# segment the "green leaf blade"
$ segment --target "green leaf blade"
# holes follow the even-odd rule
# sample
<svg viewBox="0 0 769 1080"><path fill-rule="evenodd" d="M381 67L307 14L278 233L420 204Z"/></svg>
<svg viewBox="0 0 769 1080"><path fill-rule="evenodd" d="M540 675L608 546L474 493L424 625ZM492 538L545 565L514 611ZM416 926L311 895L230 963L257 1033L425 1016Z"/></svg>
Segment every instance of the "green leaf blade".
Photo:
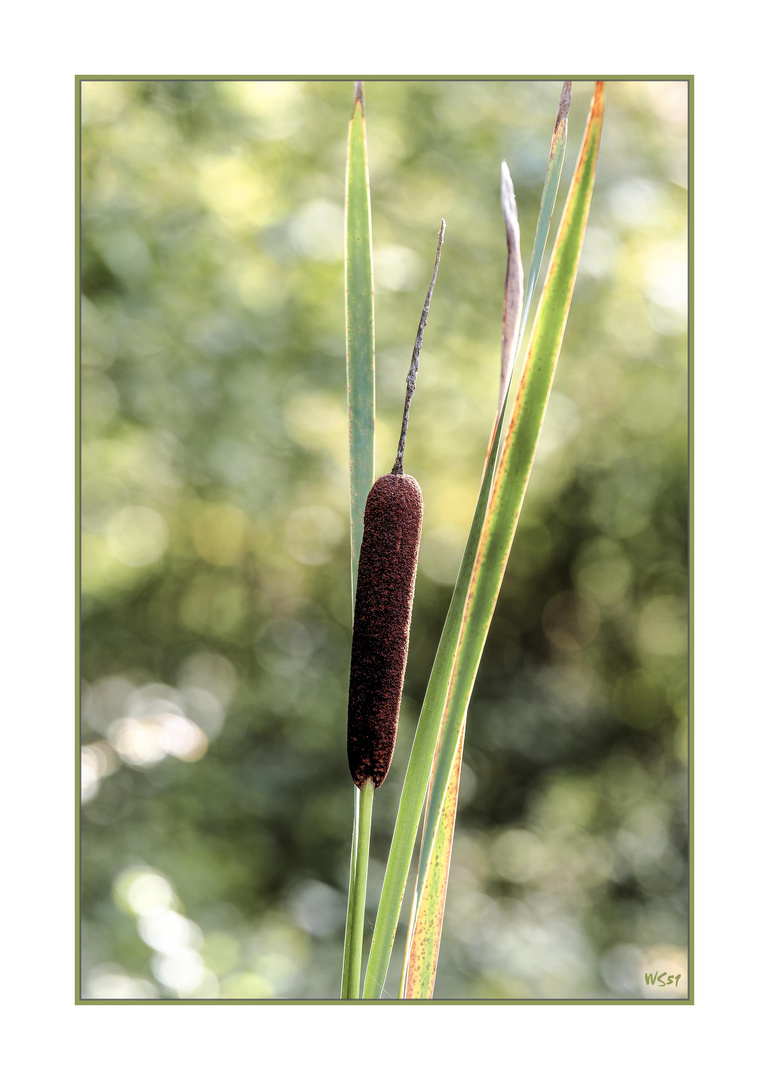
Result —
<svg viewBox="0 0 769 1080"><path fill-rule="evenodd" d="M374 352L374 321L372 233L364 102L362 84L357 82L353 113L350 121L346 185L346 225L345 248L347 366L349 424L352 576L353 598L357 579L358 558L363 530L363 517L366 497L374 481L374 417L375 413Z"/></svg>
<svg viewBox="0 0 769 1080"><path fill-rule="evenodd" d="M561 176L568 131L568 118L571 102L572 81L566 80L563 86L560 98L552 140L533 246L531 262L526 290L521 328L525 327L533 295L540 272Z"/></svg>
<svg viewBox="0 0 769 1080"><path fill-rule="evenodd" d="M464 734L463 725L452 769L431 859L421 887L417 889L415 907L407 950L400 996L409 999L426 999L432 997L436 975L455 826Z"/></svg>

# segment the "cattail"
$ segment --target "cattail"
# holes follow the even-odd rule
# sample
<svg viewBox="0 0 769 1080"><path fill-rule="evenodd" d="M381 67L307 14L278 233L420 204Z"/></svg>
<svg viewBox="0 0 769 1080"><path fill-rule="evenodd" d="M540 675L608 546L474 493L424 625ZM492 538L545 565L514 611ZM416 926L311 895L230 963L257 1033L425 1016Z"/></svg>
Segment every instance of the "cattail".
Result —
<svg viewBox="0 0 769 1080"><path fill-rule="evenodd" d="M408 377L402 428L393 471L379 478L370 489L364 512L364 528L360 552L353 627L347 734L348 761L353 780L360 789L370 779L377 788L383 783L390 766L394 750L405 669L423 512L422 492L416 480L402 470L410 403L415 389L422 339L436 278L445 228L442 220L433 274L421 317Z"/></svg>
<svg viewBox="0 0 769 1080"><path fill-rule="evenodd" d="M360 788L369 777L377 788L385 780L393 755L407 654L414 587L422 521L422 493L416 480L410 476L391 473L377 479L366 501L355 605L348 713L348 760L353 780Z"/></svg>

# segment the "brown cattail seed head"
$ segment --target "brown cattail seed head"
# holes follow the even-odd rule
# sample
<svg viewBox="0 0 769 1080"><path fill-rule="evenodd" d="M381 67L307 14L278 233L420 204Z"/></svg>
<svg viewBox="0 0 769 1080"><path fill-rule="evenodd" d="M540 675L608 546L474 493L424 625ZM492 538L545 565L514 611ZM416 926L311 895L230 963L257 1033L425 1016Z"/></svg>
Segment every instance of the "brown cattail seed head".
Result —
<svg viewBox="0 0 769 1080"><path fill-rule="evenodd" d="M348 761L353 780L359 788L370 778L378 788L386 777L393 756L408 647L410 624L423 512L422 492L417 481L409 475L391 473L379 478L372 487L366 502L355 604L348 711Z"/></svg>

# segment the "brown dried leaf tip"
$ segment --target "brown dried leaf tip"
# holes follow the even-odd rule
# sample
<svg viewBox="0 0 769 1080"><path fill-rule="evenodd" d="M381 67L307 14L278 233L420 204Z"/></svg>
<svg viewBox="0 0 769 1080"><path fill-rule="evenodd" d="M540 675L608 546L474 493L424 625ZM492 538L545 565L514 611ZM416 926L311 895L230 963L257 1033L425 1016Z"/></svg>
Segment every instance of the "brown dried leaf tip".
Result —
<svg viewBox="0 0 769 1080"><path fill-rule="evenodd" d="M379 478L372 487L366 502L355 604L348 711L348 761L353 780L360 789L369 778L377 788L383 783L392 762L408 648L410 624L423 512L422 492L417 481L411 475L390 473Z"/></svg>

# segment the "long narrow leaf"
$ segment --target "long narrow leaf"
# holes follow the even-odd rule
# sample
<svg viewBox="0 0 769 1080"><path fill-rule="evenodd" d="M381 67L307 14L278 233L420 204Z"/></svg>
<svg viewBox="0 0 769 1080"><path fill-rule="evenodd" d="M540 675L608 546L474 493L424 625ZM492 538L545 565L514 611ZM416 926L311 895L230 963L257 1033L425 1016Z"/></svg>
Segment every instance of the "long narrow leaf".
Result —
<svg viewBox="0 0 769 1080"><path fill-rule="evenodd" d="M374 426L375 404L374 363L374 321L372 235L363 84L357 81L349 134L346 193L346 312L351 511L352 594L354 599L366 497L374 481Z"/></svg>
<svg viewBox="0 0 769 1080"><path fill-rule="evenodd" d="M568 118L571 105L572 81L568 80L564 82L560 98L552 140L533 246L531 263L527 282L521 327L525 327L531 302L541 267L561 176L568 131Z"/></svg>
<svg viewBox="0 0 769 1080"><path fill-rule="evenodd" d="M528 357L486 519L488 493L496 454L496 444L490 455L467 546L421 714L407 774L386 873L364 988L364 997L377 997L382 993L420 815L447 695L451 698L446 714L446 733L435 771L433 808L426 829L426 859L430 859L461 728L503 574L528 479L566 321L589 206L602 119L604 84L597 84L578 167L574 177L540 304ZM498 422L495 443L502 429Z"/></svg>
<svg viewBox="0 0 769 1080"><path fill-rule="evenodd" d="M423 999L432 997L440 945L456 816L465 728L463 723L431 858L424 881L415 891L415 908L406 956L400 996L409 999Z"/></svg>
<svg viewBox="0 0 769 1080"><path fill-rule="evenodd" d="M571 105L572 81L566 80L563 85L559 101L546 171L524 297L522 315L517 327L517 340L511 341L508 318L503 318L503 336L500 398L508 399L513 382L518 358L536 285L539 277L561 177L568 130L568 118ZM503 162L503 190L509 175L507 165ZM505 223L509 243L510 229ZM506 407L500 403L500 412Z"/></svg>
<svg viewBox="0 0 769 1080"><path fill-rule="evenodd" d="M349 428L352 598L354 603L366 496L374 481L374 329L372 235L363 84L356 81L353 111L349 127L346 185L346 225L345 248L347 362ZM365 794L362 813L360 792L354 788L354 817L341 997L358 998L359 992L367 867L368 839L373 792Z"/></svg>

